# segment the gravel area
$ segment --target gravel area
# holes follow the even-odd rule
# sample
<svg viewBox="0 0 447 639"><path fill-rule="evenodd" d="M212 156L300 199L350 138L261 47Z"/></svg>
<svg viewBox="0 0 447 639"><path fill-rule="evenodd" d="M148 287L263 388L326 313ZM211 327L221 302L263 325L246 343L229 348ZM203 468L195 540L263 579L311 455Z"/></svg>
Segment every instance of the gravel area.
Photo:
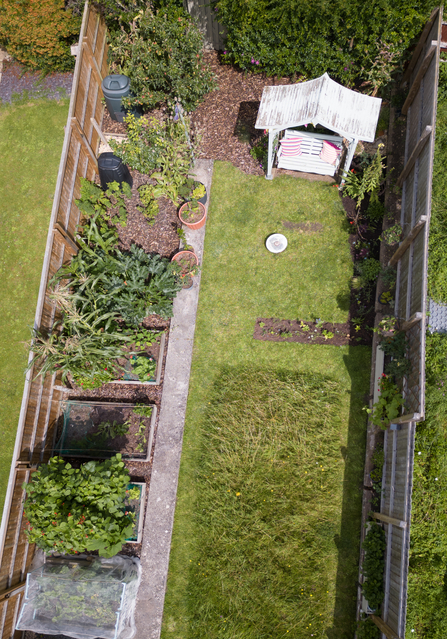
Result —
<svg viewBox="0 0 447 639"><path fill-rule="evenodd" d="M0 84L0 102L9 103L15 99L23 98L26 91L30 98L35 97L45 97L49 99L59 99L70 96L71 92L73 77L73 73L53 73L43 77L40 72L25 72L24 67L15 61L4 61Z"/></svg>

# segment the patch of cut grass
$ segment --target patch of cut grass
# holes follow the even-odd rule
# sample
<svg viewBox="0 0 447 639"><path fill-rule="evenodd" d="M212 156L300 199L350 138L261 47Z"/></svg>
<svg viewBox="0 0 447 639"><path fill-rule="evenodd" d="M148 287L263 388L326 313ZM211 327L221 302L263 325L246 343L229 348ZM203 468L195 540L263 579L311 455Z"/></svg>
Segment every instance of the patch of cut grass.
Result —
<svg viewBox="0 0 447 639"><path fill-rule="evenodd" d="M2 321L0 325L0 434L2 445L0 452L0 509L2 509L7 485L24 384L24 371L27 361L27 352L22 342L30 338L30 327L33 323L50 216L68 109L68 100L60 101L37 100L29 103L2 107L0 114L0 156L2 160L2 178L0 182L0 306L2 310Z"/></svg>
<svg viewBox="0 0 447 639"><path fill-rule="evenodd" d="M347 298L352 270L346 226L337 191L326 184L284 177L268 182L264 178L244 175L229 164L215 162L207 229L172 547L162 631L163 639L294 637L328 637L332 639L351 639L354 634L366 420L362 407L369 389L370 349L365 347L338 347L255 341L252 336L256 317L313 318L342 322L347 320ZM270 255L263 246L266 235L283 230L290 243L284 255ZM320 222L324 228L320 233L300 233L280 226L282 220L294 222Z"/></svg>

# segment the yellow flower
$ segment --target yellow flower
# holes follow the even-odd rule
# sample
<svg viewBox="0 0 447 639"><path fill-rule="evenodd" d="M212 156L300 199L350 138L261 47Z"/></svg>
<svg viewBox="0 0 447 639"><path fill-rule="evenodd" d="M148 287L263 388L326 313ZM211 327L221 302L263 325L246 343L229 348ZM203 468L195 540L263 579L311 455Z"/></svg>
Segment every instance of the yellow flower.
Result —
<svg viewBox="0 0 447 639"><path fill-rule="evenodd" d="M238 492L237 491L236 496L240 496L240 494L242 493Z"/></svg>

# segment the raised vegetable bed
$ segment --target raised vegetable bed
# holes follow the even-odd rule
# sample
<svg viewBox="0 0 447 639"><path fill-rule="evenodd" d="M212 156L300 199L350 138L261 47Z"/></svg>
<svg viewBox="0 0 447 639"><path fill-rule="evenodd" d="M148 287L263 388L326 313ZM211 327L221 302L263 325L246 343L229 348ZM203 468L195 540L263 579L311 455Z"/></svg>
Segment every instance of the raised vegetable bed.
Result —
<svg viewBox="0 0 447 639"><path fill-rule="evenodd" d="M66 401L63 408L63 423L61 431L57 436L57 441L54 452L58 455L85 458L108 458L118 453L122 454L123 458L132 461L148 461L151 453L157 410L156 405L133 405L121 403Z"/></svg>

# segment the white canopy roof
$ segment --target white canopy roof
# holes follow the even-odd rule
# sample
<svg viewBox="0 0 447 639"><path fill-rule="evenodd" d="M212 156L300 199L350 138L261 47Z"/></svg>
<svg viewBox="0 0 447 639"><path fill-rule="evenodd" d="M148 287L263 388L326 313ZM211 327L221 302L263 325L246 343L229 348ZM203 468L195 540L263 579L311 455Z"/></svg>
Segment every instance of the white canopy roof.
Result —
<svg viewBox="0 0 447 639"><path fill-rule="evenodd" d="M373 142L375 138L375 134L381 105L381 99L362 94L342 86L333 80L326 73L317 79L291 85L275 86L264 87L255 127L259 129L272 129L279 130L310 123L319 124L349 139L356 139Z"/></svg>

